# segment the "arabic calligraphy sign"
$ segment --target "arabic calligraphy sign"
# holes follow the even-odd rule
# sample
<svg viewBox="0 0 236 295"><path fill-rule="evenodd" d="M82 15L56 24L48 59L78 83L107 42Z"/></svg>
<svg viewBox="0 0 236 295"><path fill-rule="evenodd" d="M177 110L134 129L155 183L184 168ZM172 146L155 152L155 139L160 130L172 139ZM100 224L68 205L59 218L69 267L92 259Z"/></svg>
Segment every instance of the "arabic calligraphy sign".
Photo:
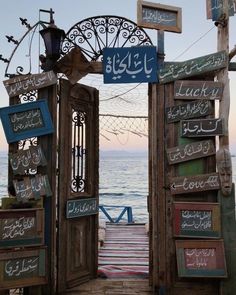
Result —
<svg viewBox="0 0 236 295"><path fill-rule="evenodd" d="M224 134L223 129L223 120L219 118L217 119L206 119L196 120L198 119L192 120L186 120L181 121L181 136L184 137L194 137L211 136L222 135Z"/></svg>
<svg viewBox="0 0 236 295"><path fill-rule="evenodd" d="M156 47L150 46L140 46L142 47L114 48L104 48L103 53L103 63L104 83L126 83L149 82L157 82L157 54Z"/></svg>
<svg viewBox="0 0 236 295"><path fill-rule="evenodd" d="M205 141L194 142L179 146L167 149L167 156L169 164L174 164L183 162L208 156L213 155L216 153L214 145L212 140L207 140Z"/></svg>
<svg viewBox="0 0 236 295"><path fill-rule="evenodd" d="M57 77L52 70L47 72L44 72L39 74L27 75L22 75L3 81L5 87L8 93L9 97L13 97L24 93L30 92L31 90L35 90L52 85L57 83Z"/></svg>
<svg viewBox="0 0 236 295"><path fill-rule="evenodd" d="M175 106L165 108L165 114L167 122L167 123L171 123L186 119L195 118L206 116L213 113L213 109L210 102L206 100L199 100L197 101L189 102L184 104L180 104Z"/></svg>
<svg viewBox="0 0 236 295"><path fill-rule="evenodd" d="M138 13L137 18L137 22L138 26L143 27L172 32L181 33L182 31L182 9L178 7L171 6L142 1L138 1L137 6L138 4L137 11Z"/></svg>
<svg viewBox="0 0 236 295"><path fill-rule="evenodd" d="M36 146L30 145L29 149L23 150L19 150L15 153L9 153L9 162L15 176L17 174L21 175L25 175L26 170L35 170L39 166L46 166L47 162L40 145Z"/></svg>
<svg viewBox="0 0 236 295"><path fill-rule="evenodd" d="M71 200L67 201L66 212L66 217L69 218L73 218L90 215L99 213L98 212L98 203L96 198L89 198L85 199L81 199Z"/></svg>
<svg viewBox="0 0 236 295"><path fill-rule="evenodd" d="M26 202L31 199L38 199L42 196L51 196L52 194L49 182L48 175L43 175L37 174L31 177L24 177L23 180L13 180L13 184L16 192L16 196L18 201Z"/></svg>
<svg viewBox="0 0 236 295"><path fill-rule="evenodd" d="M206 0L207 12L207 19L212 19L213 21L217 21L223 18L224 14L226 10L226 6L224 9L224 0ZM234 16L234 10L235 0L228 0L228 15L230 16Z"/></svg>
<svg viewBox="0 0 236 295"><path fill-rule="evenodd" d="M47 268L46 263L46 247L35 247L25 249L23 248L15 250L0 250L0 289L11 289L29 286L46 284L47 280L47 276L46 271Z"/></svg>
<svg viewBox="0 0 236 295"><path fill-rule="evenodd" d="M39 208L29 209L7 210L0 210L0 248L19 247L27 246L42 245L44 242L44 210Z"/></svg>
<svg viewBox="0 0 236 295"><path fill-rule="evenodd" d="M177 265L178 269L178 276L181 277L227 277L226 265L223 240L216 240L218 241L210 240L177 240L176 243Z"/></svg>
<svg viewBox="0 0 236 295"><path fill-rule="evenodd" d="M21 104L0 108L0 115L2 122L7 141L10 143L18 141L24 139L43 135L52 133L54 131L50 114L47 103L46 99L40 99L40 100L32 102Z"/></svg>
<svg viewBox="0 0 236 295"><path fill-rule="evenodd" d="M175 202L174 205L174 220L173 218L174 235L180 237L198 237L219 238L221 234L220 211L220 207L219 203L182 202Z"/></svg>
<svg viewBox="0 0 236 295"><path fill-rule="evenodd" d="M189 100L198 99L208 99L213 100L218 99L222 99L223 91L223 83L219 82L209 81L184 81L178 80L180 81L175 81L174 86L174 98L177 99L191 99Z"/></svg>
<svg viewBox="0 0 236 295"><path fill-rule="evenodd" d="M220 186L219 178L219 174L217 173L213 173L209 174L205 174L192 176L186 176L172 177L170 180L170 186L171 194L175 195L176 194L183 194L196 192L212 190L219 190Z"/></svg>
<svg viewBox="0 0 236 295"><path fill-rule="evenodd" d="M166 83L177 80L190 77L199 75L205 73L218 70L227 66L228 60L227 56L226 51L219 51L219 52L212 54L189 60L184 62L174 63L173 64L169 63L162 69L159 70L159 83Z"/></svg>

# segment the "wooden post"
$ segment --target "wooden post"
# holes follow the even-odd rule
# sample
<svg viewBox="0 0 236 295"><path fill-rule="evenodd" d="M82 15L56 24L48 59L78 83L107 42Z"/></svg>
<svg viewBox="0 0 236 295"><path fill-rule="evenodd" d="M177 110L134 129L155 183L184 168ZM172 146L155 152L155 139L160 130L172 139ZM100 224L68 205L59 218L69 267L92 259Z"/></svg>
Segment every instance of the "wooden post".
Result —
<svg viewBox="0 0 236 295"><path fill-rule="evenodd" d="M228 124L230 105L230 91L229 86L228 69L228 65L227 67L222 69L217 76L219 82L222 82L224 85L223 97L219 104L219 116L220 118L224 118L224 135L219 137L219 148L222 148L224 146L228 148L229 150L229 143ZM218 35L217 46L218 51L225 50L228 54L229 52L229 28L228 5L228 0L223 0L224 6L224 12L225 18L220 21L216 22L218 29Z"/></svg>

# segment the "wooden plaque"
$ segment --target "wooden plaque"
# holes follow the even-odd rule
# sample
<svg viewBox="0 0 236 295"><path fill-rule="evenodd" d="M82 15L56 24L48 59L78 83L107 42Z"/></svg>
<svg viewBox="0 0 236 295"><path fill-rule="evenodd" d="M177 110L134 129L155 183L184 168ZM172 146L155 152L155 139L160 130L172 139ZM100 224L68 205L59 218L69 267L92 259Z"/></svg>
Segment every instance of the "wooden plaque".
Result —
<svg viewBox="0 0 236 295"><path fill-rule="evenodd" d="M173 221L174 235L177 237L212 238L218 238L221 236L220 209L220 204L218 203L182 202L174 202L174 217Z"/></svg>
<svg viewBox="0 0 236 295"><path fill-rule="evenodd" d="M198 119L192 120L185 120L181 121L181 136L184 137L206 137L213 136L222 135L224 134L223 127L223 119L217 118L219 119L202 119L196 120Z"/></svg>
<svg viewBox="0 0 236 295"><path fill-rule="evenodd" d="M32 90L36 90L45 87L52 85L57 83L57 77L52 70L47 72L45 72L38 74L24 75L20 75L11 79L10 79L3 81L5 87L8 93L9 97L12 97L29 92Z"/></svg>
<svg viewBox="0 0 236 295"><path fill-rule="evenodd" d="M223 91L223 83L219 82L209 81L196 81L178 80L180 81L175 81L174 86L174 98L177 99L188 99L192 100L199 99L205 99L214 100L218 99L218 100L222 99Z"/></svg>
<svg viewBox="0 0 236 295"><path fill-rule="evenodd" d="M206 0L206 7L207 15L207 19L213 19L211 20L216 21L218 20L222 17L224 13L223 4L223 0ZM229 16L233 16L234 14L234 6L235 0L228 0L228 12Z"/></svg>
<svg viewBox="0 0 236 295"><path fill-rule="evenodd" d="M171 194L182 194L198 192L212 190L219 190L220 186L219 177L218 173L213 173L211 174L206 174L191 176L183 176L175 177L171 178L170 183Z"/></svg>
<svg viewBox="0 0 236 295"><path fill-rule="evenodd" d="M167 149L167 156L169 164L174 164L183 162L196 159L201 158L208 156L213 155L216 153L215 148L213 141L209 140L204 141L194 142L179 146Z"/></svg>
<svg viewBox="0 0 236 295"><path fill-rule="evenodd" d="M38 245L43 245L44 241L44 209L37 208L33 209L26 209L0 210L0 248L5 248L22 247Z"/></svg>
<svg viewBox="0 0 236 295"><path fill-rule="evenodd" d="M226 51L222 51L215 53L182 62L177 63L169 64L162 69L159 70L159 83L166 83L198 75L218 70L226 67L228 63L228 59Z"/></svg>
<svg viewBox="0 0 236 295"><path fill-rule="evenodd" d="M176 253L177 257L178 277L189 277L226 278L227 274L225 258L225 254L223 240L176 240Z"/></svg>
<svg viewBox="0 0 236 295"><path fill-rule="evenodd" d="M39 136L52 133L54 131L50 114L47 103L46 99L42 99L37 101L0 108L0 115L2 122L7 141L10 143L25 139Z"/></svg>
<svg viewBox="0 0 236 295"><path fill-rule="evenodd" d="M71 200L67 201L66 212L66 217L69 218L75 218L83 216L91 215L99 213L98 212L98 203L96 198L89 198L85 199L81 199Z"/></svg>
<svg viewBox="0 0 236 295"><path fill-rule="evenodd" d="M46 247L36 247L32 248L12 250L0 250L0 290L7 289L11 289L29 286L39 285L46 284L47 282Z"/></svg>
<svg viewBox="0 0 236 295"><path fill-rule="evenodd" d="M181 33L182 31L182 9L178 7L171 6L142 1L139 0L137 3L138 7L137 8L137 22L138 26L143 27L159 30Z"/></svg>
<svg viewBox="0 0 236 295"><path fill-rule="evenodd" d="M23 150L19 150L15 153L10 153L9 156L9 162L13 172L13 174L25 175L26 171L29 170L36 170L38 166L46 166L47 162L42 149L40 145L36 146L30 145L29 149Z"/></svg>
<svg viewBox="0 0 236 295"><path fill-rule="evenodd" d="M184 120L194 118L203 117L213 113L213 109L210 102L206 100L197 100L199 101L195 101L182 104L175 106L165 108L165 114L167 123L171 123L181 121L179 120Z"/></svg>

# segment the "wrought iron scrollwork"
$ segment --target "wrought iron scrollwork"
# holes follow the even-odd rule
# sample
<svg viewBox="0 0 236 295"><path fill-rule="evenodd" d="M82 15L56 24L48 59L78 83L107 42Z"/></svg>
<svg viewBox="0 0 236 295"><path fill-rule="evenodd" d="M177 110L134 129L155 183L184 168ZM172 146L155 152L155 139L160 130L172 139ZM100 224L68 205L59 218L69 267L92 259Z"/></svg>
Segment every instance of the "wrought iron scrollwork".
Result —
<svg viewBox="0 0 236 295"><path fill-rule="evenodd" d="M86 113L82 111L77 110L73 110L72 115L72 157L71 162L72 160L71 166L72 168L71 187L72 192L84 192L86 189L86 176L87 178L86 171L86 143L85 139L86 135Z"/></svg>
<svg viewBox="0 0 236 295"><path fill-rule="evenodd" d="M62 53L63 55L67 54L70 50L76 46L80 47L82 51L89 61L97 61L102 59L103 51L104 47L118 47L141 46L146 45L144 46L152 45L152 41L144 30L136 25L137 24L123 17L113 16L106 15L108 16L98 16L85 19L71 27L67 34L62 46Z"/></svg>

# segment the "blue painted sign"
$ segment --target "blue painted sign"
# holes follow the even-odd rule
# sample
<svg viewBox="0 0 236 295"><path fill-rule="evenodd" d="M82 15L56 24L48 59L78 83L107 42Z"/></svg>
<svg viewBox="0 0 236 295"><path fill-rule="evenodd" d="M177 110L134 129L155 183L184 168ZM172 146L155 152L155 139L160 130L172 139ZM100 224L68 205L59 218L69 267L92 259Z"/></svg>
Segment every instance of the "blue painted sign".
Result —
<svg viewBox="0 0 236 295"><path fill-rule="evenodd" d="M85 199L81 199L69 200L67 201L66 210L66 217L69 218L75 218L83 216L91 215L99 213L98 212L98 203L96 198L89 198Z"/></svg>
<svg viewBox="0 0 236 295"><path fill-rule="evenodd" d="M150 46L141 46L143 47L113 48L104 48L103 55L103 63L104 83L129 83L152 82L157 82L157 52L156 47Z"/></svg>
<svg viewBox="0 0 236 295"><path fill-rule="evenodd" d="M218 21L222 19L224 15L225 11L224 4L224 0L207 0L207 6L208 12L207 10L208 18L212 18L213 21ZM228 14L229 16L233 16L234 14L234 0L228 0Z"/></svg>

